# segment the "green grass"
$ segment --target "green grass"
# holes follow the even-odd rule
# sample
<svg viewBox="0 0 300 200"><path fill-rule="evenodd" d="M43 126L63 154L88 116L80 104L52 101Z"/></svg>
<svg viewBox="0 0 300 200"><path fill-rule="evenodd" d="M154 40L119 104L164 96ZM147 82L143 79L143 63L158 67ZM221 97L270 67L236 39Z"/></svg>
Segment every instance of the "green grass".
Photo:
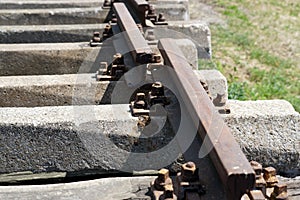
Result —
<svg viewBox="0 0 300 200"><path fill-rule="evenodd" d="M289 68L293 67L294 64L289 60L278 58L280 57L275 56L264 50L259 48L254 48L256 49L251 49L250 56L251 59L256 59L261 62L260 63L264 64L277 68Z"/></svg>
<svg viewBox="0 0 300 200"><path fill-rule="evenodd" d="M295 25L300 25L300 20L295 20L295 16L299 16L300 7L300 3L285 3L278 0L263 0L259 1L239 0L215 0L214 6L223 16L227 23L227 26L215 25L211 25L213 54L213 58L211 62L201 61L199 66L207 68L215 68L221 71L227 78L229 86L229 98L242 100L275 99L285 99L292 103L295 109L300 113L300 64L292 57L287 57L282 53L287 50L281 48L280 44L284 42L274 36L274 31L284 31L279 34L289 34ZM285 21L281 23L280 14L287 16L284 20L291 18L291 21ZM264 19L259 23L256 22L256 17ZM268 9L261 9L264 2ZM276 47L278 42L278 48L271 47L272 45ZM246 9L250 6L252 8Z"/></svg>

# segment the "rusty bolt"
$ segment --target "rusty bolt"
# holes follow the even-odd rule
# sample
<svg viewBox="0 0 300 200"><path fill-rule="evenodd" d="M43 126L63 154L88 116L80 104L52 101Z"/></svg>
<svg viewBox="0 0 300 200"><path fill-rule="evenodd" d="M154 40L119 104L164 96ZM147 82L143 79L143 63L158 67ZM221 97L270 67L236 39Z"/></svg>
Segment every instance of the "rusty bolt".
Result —
<svg viewBox="0 0 300 200"><path fill-rule="evenodd" d="M95 32L93 33L93 37L92 41L95 42L100 42L101 40L100 36L100 32Z"/></svg>
<svg viewBox="0 0 300 200"><path fill-rule="evenodd" d="M156 190L163 191L165 190L165 186L168 185L172 185L172 181L170 177L169 176L169 170L164 168L159 171L158 176L155 180L154 183L154 187Z"/></svg>
<svg viewBox="0 0 300 200"><path fill-rule="evenodd" d="M93 36L96 37L100 37L100 32L97 31L93 33Z"/></svg>
<svg viewBox="0 0 300 200"><path fill-rule="evenodd" d="M117 21L118 21L116 17L113 17L111 20L112 23L117 23Z"/></svg>
<svg viewBox="0 0 300 200"><path fill-rule="evenodd" d="M107 24L104 29L104 33L110 33L111 29L111 25Z"/></svg>
<svg viewBox="0 0 300 200"><path fill-rule="evenodd" d="M252 167L255 172L256 176L256 179L259 179L261 177L262 171L262 165L259 163L255 161L251 161L250 163Z"/></svg>
<svg viewBox="0 0 300 200"><path fill-rule="evenodd" d="M134 108L141 109L147 108L146 107L145 98L145 94L143 93L137 93L136 98L134 104Z"/></svg>
<svg viewBox="0 0 300 200"><path fill-rule="evenodd" d="M136 101L146 100L145 99L145 94L143 93L137 93L136 97Z"/></svg>
<svg viewBox="0 0 300 200"><path fill-rule="evenodd" d="M122 54L118 53L116 53L113 57L113 62L112 60L113 65L123 65L124 63L124 62Z"/></svg>
<svg viewBox="0 0 300 200"><path fill-rule="evenodd" d="M261 190L261 191L265 196L266 194L266 184L267 186L266 182L263 177L262 172L262 165L259 163L255 161L251 161L250 163L252 167L255 172L256 175L255 188Z"/></svg>
<svg viewBox="0 0 300 200"><path fill-rule="evenodd" d="M187 181L187 182L191 181L195 179L195 176L196 166L194 162L188 162L184 164L183 164L181 168L183 169L181 169L182 179L183 181Z"/></svg>
<svg viewBox="0 0 300 200"><path fill-rule="evenodd" d="M270 200L286 200L288 199L287 186L286 184L276 184L274 187L274 189L270 197Z"/></svg>
<svg viewBox="0 0 300 200"><path fill-rule="evenodd" d="M169 177L169 170L167 169L162 168L164 169L159 170L158 179L160 182L165 182Z"/></svg>
<svg viewBox="0 0 300 200"><path fill-rule="evenodd" d="M264 168L263 171L263 176L267 184L267 187L274 187L277 182L278 184L278 180L276 176L276 169L272 167L266 167L268 168Z"/></svg>
<svg viewBox="0 0 300 200"><path fill-rule="evenodd" d="M153 57L153 61L151 62L156 63L160 63L161 61L161 56L158 54L154 54Z"/></svg>
<svg viewBox="0 0 300 200"><path fill-rule="evenodd" d="M152 96L163 96L164 94L164 88L161 82L154 82L156 83L152 84L151 93Z"/></svg>
<svg viewBox="0 0 300 200"><path fill-rule="evenodd" d="M104 7L108 7L111 6L111 1L109 0L105 0L103 5Z"/></svg>
<svg viewBox="0 0 300 200"><path fill-rule="evenodd" d="M152 15L155 14L155 9L153 5L150 5L148 12L148 15Z"/></svg>
<svg viewBox="0 0 300 200"><path fill-rule="evenodd" d="M122 54L118 53L117 53L113 56L114 60L121 59L122 58Z"/></svg>
<svg viewBox="0 0 300 200"><path fill-rule="evenodd" d="M279 194L284 193L282 192L287 192L287 185L285 184L276 184L274 187L274 193Z"/></svg>
<svg viewBox="0 0 300 200"><path fill-rule="evenodd" d="M159 13L158 20L159 22L163 22L167 20L166 19L163 13Z"/></svg>
<svg viewBox="0 0 300 200"><path fill-rule="evenodd" d="M146 115L142 115L138 117L138 126L140 127L144 127L150 124L151 120L150 116Z"/></svg>
<svg viewBox="0 0 300 200"><path fill-rule="evenodd" d="M165 185L164 188L164 198L167 199L173 199L174 189L173 190L173 185L169 184L167 185Z"/></svg>
<svg viewBox="0 0 300 200"><path fill-rule="evenodd" d="M154 41L155 39L154 30L152 29L147 29L145 35L145 39L150 41Z"/></svg>

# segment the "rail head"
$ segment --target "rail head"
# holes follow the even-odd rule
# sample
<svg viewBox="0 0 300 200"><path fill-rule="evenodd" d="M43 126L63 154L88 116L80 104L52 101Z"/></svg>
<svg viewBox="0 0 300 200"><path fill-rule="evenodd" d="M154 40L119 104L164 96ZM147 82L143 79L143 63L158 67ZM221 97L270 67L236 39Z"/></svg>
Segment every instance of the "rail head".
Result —
<svg viewBox="0 0 300 200"><path fill-rule="evenodd" d="M117 23L123 33L125 34L126 42L132 55L135 62L140 64L151 63L155 63L160 62L160 57L157 55L155 55L145 39L142 34L130 13L124 3L114 3L113 6L113 10L117 18Z"/></svg>
<svg viewBox="0 0 300 200"><path fill-rule="evenodd" d="M149 1L143 0L129 0L125 1L128 2L130 6L131 6L135 9L138 19L139 17L140 23L144 26L146 26L146 15L150 8L150 6L148 2Z"/></svg>
<svg viewBox="0 0 300 200"><path fill-rule="evenodd" d="M226 191L227 191L228 199L238 200L249 190L253 188L255 181L255 174L251 166L235 140L228 127L214 108L212 103L203 88L194 74L182 52L176 44L173 39L161 39L159 42L158 47L166 64L174 69L176 77L172 77L176 85L179 89L181 97L184 101L189 113L191 114L194 123L198 128L198 133L202 140L205 147L209 150L209 155L217 171Z"/></svg>

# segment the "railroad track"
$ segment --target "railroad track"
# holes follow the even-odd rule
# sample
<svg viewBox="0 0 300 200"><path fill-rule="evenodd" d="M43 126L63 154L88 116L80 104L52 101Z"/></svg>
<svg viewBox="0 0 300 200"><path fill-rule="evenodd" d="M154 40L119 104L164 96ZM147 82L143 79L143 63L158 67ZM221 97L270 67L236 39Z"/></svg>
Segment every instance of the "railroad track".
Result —
<svg viewBox="0 0 300 200"><path fill-rule="evenodd" d="M39 171L36 162L30 167L23 167L38 172L71 171L74 177L81 177L75 171L81 172L85 176L89 174L100 175L96 168L102 168L100 172L101 176L128 176L136 173L145 174L148 169L156 170L160 167L175 166L172 162L182 153L186 163L181 166L181 172L174 183L170 185L169 170L164 168L158 172L158 177L151 185L151 191L154 199L160 196L176 199L175 194L180 198L191 199L240 199L247 194L253 199L258 199L263 192L253 191L261 174L256 172L263 169L257 164L249 163L227 126L223 121L205 89L193 71L195 64L185 57L187 53L183 53L175 40L166 36L176 32L171 30L173 22L165 19L176 19L176 15L156 13L151 4L156 3L157 9L166 10L163 3L142 0L130 0L125 2L121 1L105 1L99 6L97 1L75 2L75 6L80 8L72 9L81 14L66 12L66 23L86 23L80 17L83 11L89 13L93 5L96 18L89 14L83 19L95 23L100 20L109 24L76 25L72 28L62 25L58 28L63 28L62 35L69 34L68 41L77 43L53 43L54 33L56 26L42 25L40 30L33 30L37 27L25 27L18 34L18 27L11 26L6 29L21 45L6 44L15 42L10 38L4 39L2 47L7 55L16 55L16 59L12 59L17 67L27 63L26 70L1 69L3 77L2 84L9 80L16 85L1 88L4 94L1 106L12 107L16 106L29 107L57 106L53 112L54 117L45 124L51 124L50 130L57 130L63 123L75 123L75 128L83 145L90 154L104 160L109 159L114 160L105 166L86 159L85 166L60 168L55 164L51 164ZM123 145L121 140L133 139L132 137L116 136L107 135L119 149L127 150L124 154L110 156L110 146L94 150L92 146L104 138L94 139L98 130L104 131L123 130L128 131L128 126L123 124L129 124L130 128L138 129L143 136L135 136L137 141ZM25 107L21 110L3 110L21 117L11 121L17 124L27 120L45 126L42 115L46 115L48 107L35 111ZM40 9L31 12L45 20L42 8L46 6L46 3L26 2L27 7L36 6ZM210 57L210 47L206 44L196 46L196 54L206 58ZM144 150L143 144L149 145L149 135L166 141L151 149ZM45 22L55 23L55 18L63 15L65 8L57 8ZM86 40L86 30L94 33L89 45L81 40ZM56 175L49 178L67 180L65 173ZM32 66L32 60L45 66L38 70ZM6 195L11 199L16 188L10 187ZM117 119L122 118L113 125L108 125L114 118L106 117L113 114ZM7 1L7 8L19 7L12 1ZM59 197L51 193L55 186L47 192L47 198ZM57 60L45 60L41 57L49 57L58 54ZM72 136L67 133L66 139L62 139L64 147ZM26 18L18 22L22 24L30 23L31 17ZM20 127L5 127L11 132L10 128L22 131L25 126ZM161 29L167 29L161 36L155 32ZM26 42L34 43L39 41L52 43L32 44L25 45ZM181 4L173 10L184 12ZM32 195L39 196L38 191L32 187ZM7 165L9 173L17 169ZM17 20L21 14L28 11L17 11ZM74 111L70 121L64 119ZM272 175L274 170L270 169L264 173ZM277 190L283 190L287 186L279 185ZM37 33L36 38L30 38L31 33ZM53 69L59 61L62 67ZM51 5L61 5L55 1L51 1ZM26 49L23 53L15 53L20 49ZM2 11L8 19L14 18ZM9 75L28 75L26 76L10 77ZM99 103L99 107L87 107ZM24 198L32 198L28 192ZM60 38L54 42L67 41ZM32 152L25 147L27 155ZM67 198L73 198L79 194L74 194ZM93 188L95 183L87 182ZM9 58L4 58L4 62L9 62ZM35 159L48 159L44 156ZM86 167L93 171L85 172ZM68 163L74 163L76 157ZM135 197L142 200L147 197ZM44 182L45 178L37 177ZM69 105L73 105L74 109L70 109ZM74 151L70 149L70 157ZM24 62L17 62L21 58ZM94 122L101 122L100 126ZM45 134L47 138L52 134ZM82 153L76 149L75 153ZM146 127L157 127L152 129ZM47 29L44 33L43 28ZM82 38L78 39L79 34ZM11 98L15 99L12 103Z"/></svg>

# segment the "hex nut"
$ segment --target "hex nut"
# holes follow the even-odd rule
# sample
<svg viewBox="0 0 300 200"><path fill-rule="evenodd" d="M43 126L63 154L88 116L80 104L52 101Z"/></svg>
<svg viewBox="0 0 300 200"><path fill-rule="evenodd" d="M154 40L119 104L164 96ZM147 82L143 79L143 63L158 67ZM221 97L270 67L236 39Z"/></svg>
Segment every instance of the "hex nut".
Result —
<svg viewBox="0 0 300 200"><path fill-rule="evenodd" d="M276 184L274 187L274 191L272 193L270 197L270 200L286 200L288 199L287 186L286 184Z"/></svg>
<svg viewBox="0 0 300 200"><path fill-rule="evenodd" d="M278 178L276 176L276 169L272 167L266 167L268 168L264 168L263 171L263 176L267 184L267 187L274 187L277 182L278 184Z"/></svg>
<svg viewBox="0 0 300 200"><path fill-rule="evenodd" d="M181 168L182 168L181 170L182 180L183 182L187 182L195 180L196 177L195 176L196 167L195 163L191 162L186 162L188 163L183 164Z"/></svg>
<svg viewBox="0 0 300 200"><path fill-rule="evenodd" d="M256 177L257 179L261 177L262 171L263 169L261 164L255 161L251 161L250 164L254 171L255 171Z"/></svg>

